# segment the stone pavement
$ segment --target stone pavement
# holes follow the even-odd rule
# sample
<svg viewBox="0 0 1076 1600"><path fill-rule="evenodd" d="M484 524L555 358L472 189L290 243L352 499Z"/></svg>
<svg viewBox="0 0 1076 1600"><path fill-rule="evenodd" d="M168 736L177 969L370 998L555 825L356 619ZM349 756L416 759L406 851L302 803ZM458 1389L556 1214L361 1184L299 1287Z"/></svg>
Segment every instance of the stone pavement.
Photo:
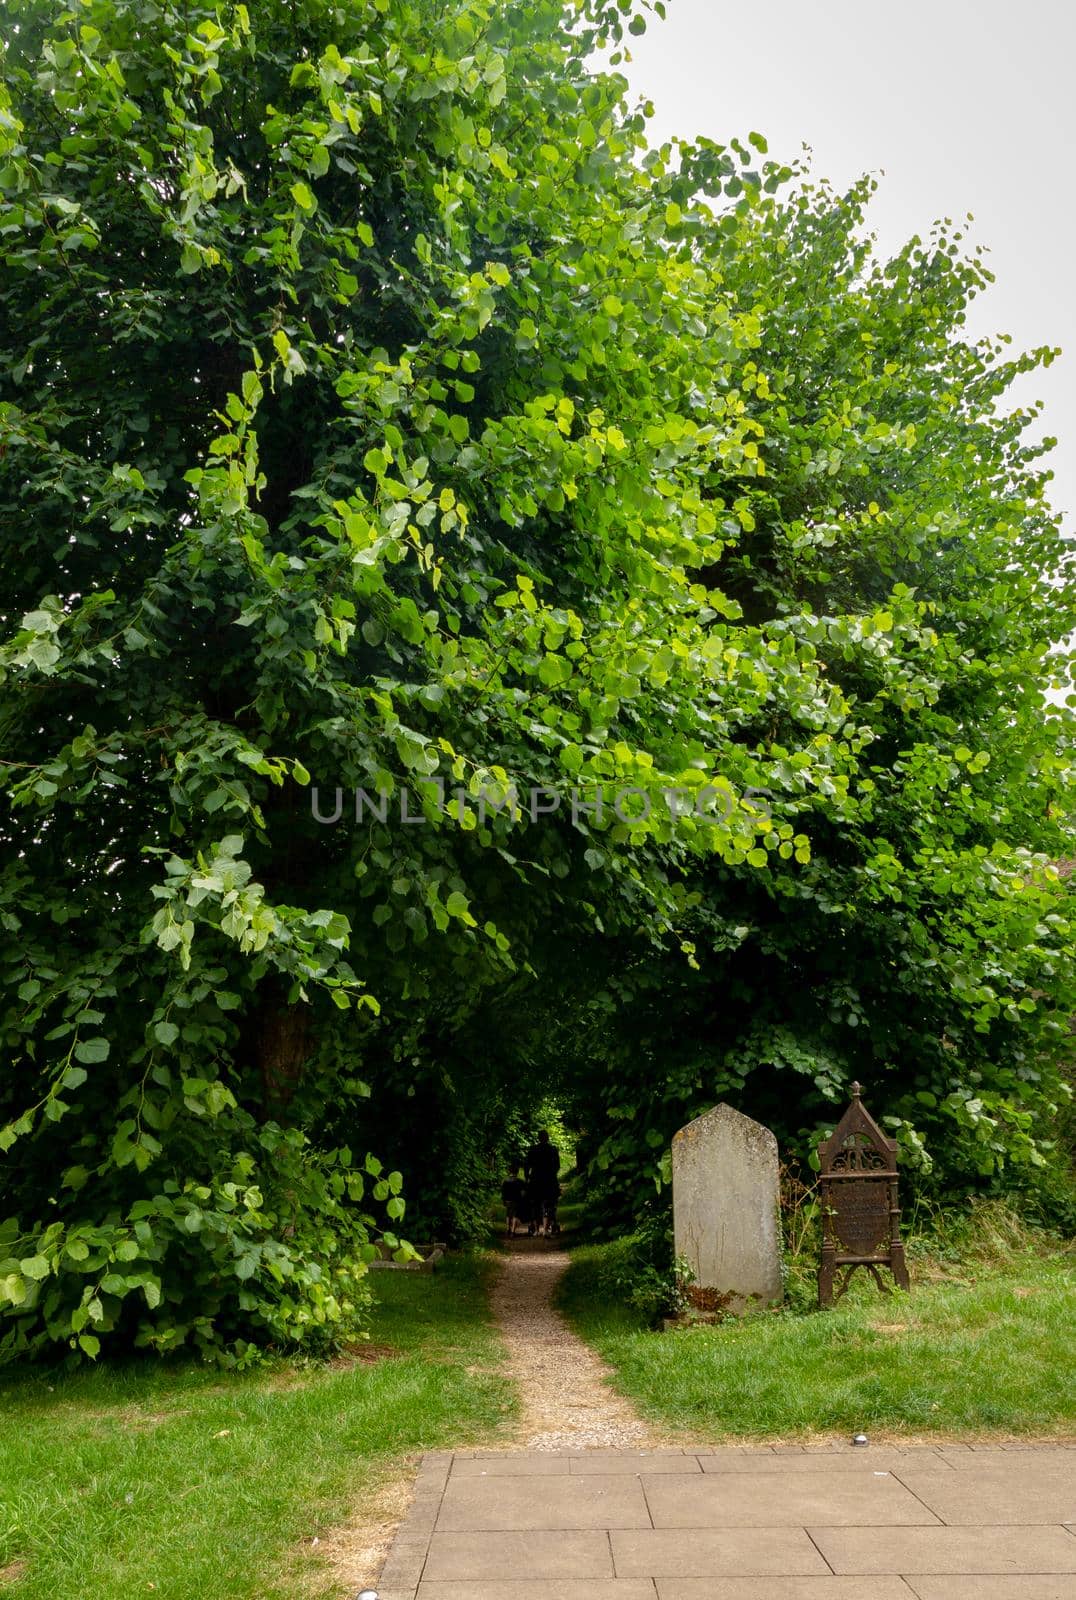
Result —
<svg viewBox="0 0 1076 1600"><path fill-rule="evenodd" d="M1076 1446L939 1445L930 1447L734 1448L563 1453L467 1451L426 1455L418 1472L413 1504L388 1557L380 1582L381 1600L861 1600L1076 1600Z"/></svg>

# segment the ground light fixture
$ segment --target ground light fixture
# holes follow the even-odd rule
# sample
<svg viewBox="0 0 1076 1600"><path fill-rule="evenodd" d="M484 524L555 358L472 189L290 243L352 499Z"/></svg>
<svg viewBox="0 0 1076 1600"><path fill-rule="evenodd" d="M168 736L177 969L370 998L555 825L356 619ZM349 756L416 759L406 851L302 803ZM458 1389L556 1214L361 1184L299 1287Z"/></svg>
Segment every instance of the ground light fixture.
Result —
<svg viewBox="0 0 1076 1600"><path fill-rule="evenodd" d="M853 1435L851 1442L854 1447L866 1447L869 1441L866 1435L860 1432Z"/></svg>

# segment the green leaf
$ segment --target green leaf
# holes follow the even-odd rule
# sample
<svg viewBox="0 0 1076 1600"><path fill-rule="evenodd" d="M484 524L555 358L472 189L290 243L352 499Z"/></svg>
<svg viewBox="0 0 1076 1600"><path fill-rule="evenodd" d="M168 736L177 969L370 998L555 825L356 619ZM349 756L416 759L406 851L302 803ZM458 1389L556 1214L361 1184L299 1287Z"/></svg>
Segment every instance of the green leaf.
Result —
<svg viewBox="0 0 1076 1600"><path fill-rule="evenodd" d="M108 1057L110 1048L109 1041L102 1037L94 1037L79 1041L75 1044L73 1053L77 1060L87 1064L97 1064L105 1061Z"/></svg>

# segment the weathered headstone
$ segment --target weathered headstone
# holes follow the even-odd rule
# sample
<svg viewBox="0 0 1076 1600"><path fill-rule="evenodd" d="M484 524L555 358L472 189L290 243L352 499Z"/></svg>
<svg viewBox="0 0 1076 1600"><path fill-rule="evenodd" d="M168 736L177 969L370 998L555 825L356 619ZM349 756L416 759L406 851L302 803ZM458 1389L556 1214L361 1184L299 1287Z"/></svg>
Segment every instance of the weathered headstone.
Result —
<svg viewBox="0 0 1076 1600"><path fill-rule="evenodd" d="M771 1304L783 1298L779 1233L779 1166L777 1142L771 1131L722 1103L679 1130L671 1142L675 1250L690 1264L695 1280L687 1289L688 1298L700 1309L742 1312L750 1304Z"/></svg>
<svg viewBox="0 0 1076 1600"><path fill-rule="evenodd" d="M886 1289L877 1267L888 1266L897 1285L908 1290L909 1280L899 1230L898 1182L895 1141L886 1136L862 1106L860 1084L852 1084L852 1101L832 1135L819 1146L820 1173L819 1188L823 1222L822 1256L819 1274L819 1303L826 1306L843 1296L856 1269L868 1270L880 1289Z"/></svg>

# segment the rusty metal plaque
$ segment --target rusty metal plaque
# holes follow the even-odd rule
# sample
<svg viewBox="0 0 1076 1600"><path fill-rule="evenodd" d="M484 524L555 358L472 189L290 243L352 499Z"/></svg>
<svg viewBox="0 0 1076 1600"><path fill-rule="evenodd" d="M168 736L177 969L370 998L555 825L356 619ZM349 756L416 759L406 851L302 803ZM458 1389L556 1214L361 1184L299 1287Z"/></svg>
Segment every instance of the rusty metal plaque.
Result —
<svg viewBox="0 0 1076 1600"><path fill-rule="evenodd" d="M898 1180L895 1142L887 1137L868 1114L861 1102L861 1086L852 1084L852 1102L832 1135L819 1146L820 1168L819 1186L823 1221L822 1259L819 1274L819 1300L822 1305L832 1304L844 1294L855 1270L867 1270L884 1292L885 1286L878 1269L887 1268L898 1286L907 1290L909 1282L899 1228Z"/></svg>
<svg viewBox="0 0 1076 1600"><path fill-rule="evenodd" d="M857 1256L872 1256L886 1249L890 1230L889 1200L888 1187L868 1178L843 1184L838 1192L839 1200L835 1206L835 1229L839 1243L845 1252Z"/></svg>

